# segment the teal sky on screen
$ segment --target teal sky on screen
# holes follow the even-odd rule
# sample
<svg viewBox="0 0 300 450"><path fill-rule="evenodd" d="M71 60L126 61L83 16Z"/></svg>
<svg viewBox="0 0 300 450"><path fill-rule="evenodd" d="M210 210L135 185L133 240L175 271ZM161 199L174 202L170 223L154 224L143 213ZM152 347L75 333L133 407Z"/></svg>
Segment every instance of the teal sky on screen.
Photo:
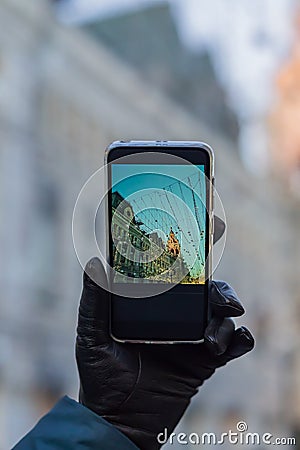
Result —
<svg viewBox="0 0 300 450"><path fill-rule="evenodd" d="M199 170L203 175L203 182L204 180L204 165L164 165L116 164L112 164L112 179L113 191L117 191L125 198L139 190L155 188L158 189L163 189L163 188L179 181L188 185L188 177L193 177L197 176ZM197 188L195 192L204 202L205 196L205 184L202 182L202 189ZM187 205L191 208L193 205L191 199L186 199Z"/></svg>
<svg viewBox="0 0 300 450"><path fill-rule="evenodd" d="M205 204L206 194L204 165L180 165L112 164L112 192L118 192L125 199L131 196L130 202L137 218L142 222L141 228L148 234L153 230L161 230L157 233L165 240L172 228L181 244L183 234L185 244L181 250L185 260L190 267L192 275L197 277L203 272L205 259L205 223L206 213ZM185 213L180 198L189 209L190 215ZM201 230L203 237L198 241L199 247L195 244ZM162 211L168 209L170 213ZM189 220L192 214L193 220ZM143 192L146 188L148 192ZM159 190L157 194L154 190ZM144 208L144 212L139 211Z"/></svg>

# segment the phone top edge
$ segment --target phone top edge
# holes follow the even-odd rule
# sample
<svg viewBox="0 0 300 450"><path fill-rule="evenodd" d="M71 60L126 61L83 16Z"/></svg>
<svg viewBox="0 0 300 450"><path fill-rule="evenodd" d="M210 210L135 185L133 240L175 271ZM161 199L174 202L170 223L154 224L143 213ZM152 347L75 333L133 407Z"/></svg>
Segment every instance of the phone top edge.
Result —
<svg viewBox="0 0 300 450"><path fill-rule="evenodd" d="M202 141L189 141L181 140L183 141L153 140L127 140L125 141L121 140L117 140L112 142L106 147L104 157L105 165L108 161L108 155L110 151L116 148L120 148L137 147L156 147L165 148L169 147L188 148L195 148L204 149L208 152L210 160L210 166L211 176L214 177L214 151L210 145Z"/></svg>

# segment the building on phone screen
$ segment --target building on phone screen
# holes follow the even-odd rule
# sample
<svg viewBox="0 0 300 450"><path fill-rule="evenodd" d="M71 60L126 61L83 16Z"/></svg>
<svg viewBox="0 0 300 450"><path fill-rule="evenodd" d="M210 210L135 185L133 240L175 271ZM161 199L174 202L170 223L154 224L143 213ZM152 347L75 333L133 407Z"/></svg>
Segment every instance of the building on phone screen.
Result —
<svg viewBox="0 0 300 450"><path fill-rule="evenodd" d="M169 283L201 283L199 279L195 279L190 276L188 267L180 251L180 243L171 226L166 242L155 232L146 233L140 226L145 224L136 218L132 205L122 197L119 192L112 192L112 223L111 227L113 246L113 267L116 272L114 282L127 282L131 277L133 282L147 282L151 281Z"/></svg>

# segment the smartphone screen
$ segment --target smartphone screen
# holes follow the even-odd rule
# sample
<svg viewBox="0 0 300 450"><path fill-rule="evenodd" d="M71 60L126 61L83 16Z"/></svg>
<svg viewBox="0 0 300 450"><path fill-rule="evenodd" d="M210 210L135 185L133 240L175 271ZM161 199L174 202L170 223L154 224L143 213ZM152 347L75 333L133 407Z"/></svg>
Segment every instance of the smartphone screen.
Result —
<svg viewBox="0 0 300 450"><path fill-rule="evenodd" d="M205 148L163 147L134 147L126 146L113 148L108 155L109 194L108 199L109 221L109 258L112 269L111 284L111 334L116 340L142 342L190 342L201 341L207 321L208 312L207 303L207 292L209 236L209 175L211 171L210 155Z"/></svg>

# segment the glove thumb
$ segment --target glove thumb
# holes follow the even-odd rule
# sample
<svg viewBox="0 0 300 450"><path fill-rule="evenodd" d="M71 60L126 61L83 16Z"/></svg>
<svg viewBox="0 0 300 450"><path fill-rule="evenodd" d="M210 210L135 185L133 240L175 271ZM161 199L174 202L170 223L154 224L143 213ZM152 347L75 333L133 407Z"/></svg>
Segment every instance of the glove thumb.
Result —
<svg viewBox="0 0 300 450"><path fill-rule="evenodd" d="M92 258L86 265L83 277L83 288L79 308L77 334L78 335L77 340L86 345L99 345L104 344L111 340L109 333L109 295L107 289L107 278L102 262L97 258Z"/></svg>

